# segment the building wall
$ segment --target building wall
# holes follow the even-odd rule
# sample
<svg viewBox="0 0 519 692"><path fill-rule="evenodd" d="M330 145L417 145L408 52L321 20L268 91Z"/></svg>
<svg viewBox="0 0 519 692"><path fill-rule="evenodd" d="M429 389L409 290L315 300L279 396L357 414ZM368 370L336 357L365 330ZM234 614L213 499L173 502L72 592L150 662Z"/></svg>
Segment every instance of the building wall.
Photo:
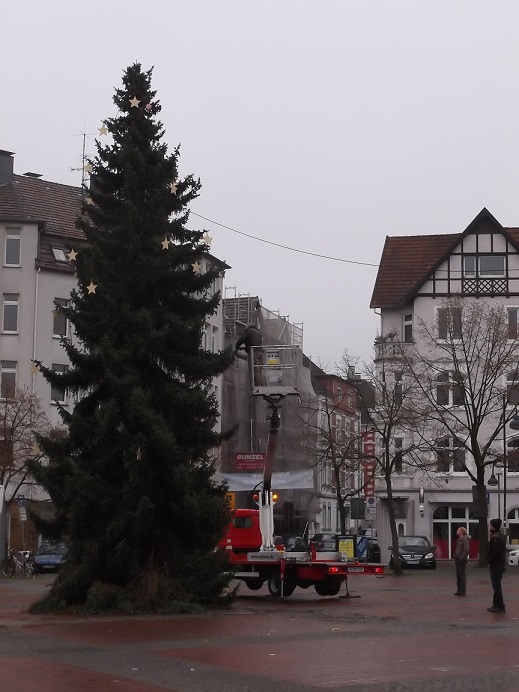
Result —
<svg viewBox="0 0 519 692"><path fill-rule="evenodd" d="M458 526L465 526L473 536L472 557L477 557L477 519L472 516L472 482L467 473L431 473L428 477L419 472L405 474L394 474L392 480L394 495L407 499L401 501L405 508L405 517L396 521L401 533L427 535L437 546L437 556L441 559L452 558ZM425 282L412 302L399 308L381 310L381 336L394 331L395 342L404 341L403 324L403 315L412 313L413 317L413 337L419 349L421 345L419 330L420 319L429 325L434 325L437 309L447 297L457 294L462 295L467 283L462 280L462 254L480 252L506 254L508 277L508 293L519 292L519 255L513 246L493 226L490 232L465 236L449 258L442 262L431 278ZM507 472L506 506L509 528L509 540L513 543L519 543L519 473ZM377 526L383 555L387 555L387 548L391 541L386 505L384 501L385 488L379 478L377 484ZM504 516L504 479L500 478L500 488L488 488L489 516ZM505 306L518 306L519 295L491 295L478 295L478 300ZM419 495L420 484L424 491L424 504L420 508ZM502 454L503 440L496 440L495 448ZM497 413L493 420L488 421L489 428L495 429L497 422ZM395 344L394 352L385 351L397 356L401 344ZM470 300L476 297L469 292L464 297ZM380 344L378 353L387 348L385 344ZM481 440L489 434L481 430ZM466 458L467 465L472 466L468 454ZM493 467L488 466L488 477ZM507 428L506 437L511 433Z"/></svg>

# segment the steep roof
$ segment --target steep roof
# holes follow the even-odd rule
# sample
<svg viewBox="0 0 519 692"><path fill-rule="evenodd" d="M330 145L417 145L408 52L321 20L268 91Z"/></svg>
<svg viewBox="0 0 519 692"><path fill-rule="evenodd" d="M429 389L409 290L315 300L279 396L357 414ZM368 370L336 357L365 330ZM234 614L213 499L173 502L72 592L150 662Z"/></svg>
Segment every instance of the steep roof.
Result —
<svg viewBox="0 0 519 692"><path fill-rule="evenodd" d="M371 300L370 307L386 309L401 307L412 300L419 288L460 242L463 236L471 232L475 225L483 220L496 226L519 250L519 228L503 228L487 210L483 209L465 231L457 234L450 234L419 236L402 236L386 237L380 265Z"/></svg>
<svg viewBox="0 0 519 692"><path fill-rule="evenodd" d="M55 236L60 236L71 239L84 240L84 234L75 227L75 223L80 213L81 201L81 189L79 188L28 176L14 175L12 182L6 185L0 186L0 219L4 221L28 221L45 225L45 230Z"/></svg>

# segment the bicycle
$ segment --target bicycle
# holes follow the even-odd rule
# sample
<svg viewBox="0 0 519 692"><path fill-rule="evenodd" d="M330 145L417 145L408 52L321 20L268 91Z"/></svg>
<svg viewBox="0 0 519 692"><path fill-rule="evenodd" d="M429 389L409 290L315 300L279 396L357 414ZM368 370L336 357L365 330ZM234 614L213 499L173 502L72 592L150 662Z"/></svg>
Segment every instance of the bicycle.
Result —
<svg viewBox="0 0 519 692"><path fill-rule="evenodd" d="M11 578L17 573L28 578L32 577L36 575L36 571L32 560L30 551L13 550L9 550L6 558L2 562L0 566L0 571L4 577Z"/></svg>

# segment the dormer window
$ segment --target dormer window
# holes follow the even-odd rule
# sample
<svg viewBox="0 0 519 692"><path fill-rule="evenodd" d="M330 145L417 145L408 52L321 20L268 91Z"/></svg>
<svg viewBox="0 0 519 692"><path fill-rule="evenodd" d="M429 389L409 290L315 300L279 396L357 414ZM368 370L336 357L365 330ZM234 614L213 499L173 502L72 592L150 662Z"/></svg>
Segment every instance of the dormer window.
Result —
<svg viewBox="0 0 519 692"><path fill-rule="evenodd" d="M53 255L56 260L62 262L66 262L67 258L63 249L59 248L52 248Z"/></svg>
<svg viewBox="0 0 519 692"><path fill-rule="evenodd" d="M464 278L484 278L505 277L505 255L466 255L463 259Z"/></svg>

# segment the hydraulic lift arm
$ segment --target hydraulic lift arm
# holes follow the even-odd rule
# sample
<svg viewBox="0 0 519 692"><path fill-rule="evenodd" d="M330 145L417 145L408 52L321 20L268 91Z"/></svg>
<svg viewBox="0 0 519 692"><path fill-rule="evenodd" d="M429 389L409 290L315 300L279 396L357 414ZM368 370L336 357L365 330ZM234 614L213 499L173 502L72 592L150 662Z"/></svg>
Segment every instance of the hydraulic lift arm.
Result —
<svg viewBox="0 0 519 692"><path fill-rule="evenodd" d="M278 432L280 425L279 402L283 397L281 396L276 398L264 396L271 410L269 432L265 462L263 474L263 482L259 500L259 522L262 539L261 550L274 550L273 539L274 526L272 484L272 472Z"/></svg>

